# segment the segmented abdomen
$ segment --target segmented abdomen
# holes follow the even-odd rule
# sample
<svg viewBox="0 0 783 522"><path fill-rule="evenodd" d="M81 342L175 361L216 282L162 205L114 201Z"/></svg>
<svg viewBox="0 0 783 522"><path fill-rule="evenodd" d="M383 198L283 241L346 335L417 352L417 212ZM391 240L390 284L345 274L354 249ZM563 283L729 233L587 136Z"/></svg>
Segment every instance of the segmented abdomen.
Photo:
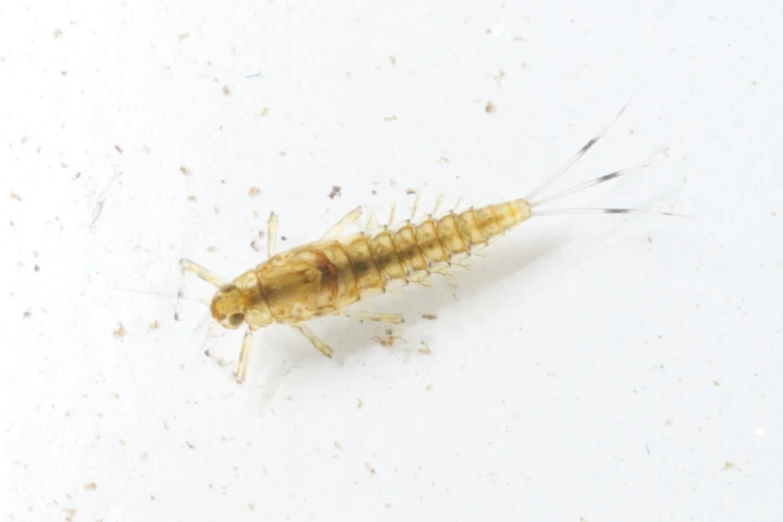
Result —
<svg viewBox="0 0 783 522"><path fill-rule="evenodd" d="M449 265L455 257L466 257L475 246L482 246L530 217L530 206L525 200L519 199L476 209L470 209L459 213L451 212L437 219L429 218L417 224L409 223L396 230L385 230L373 236L358 234L341 240L359 295L364 298L383 293L387 282L397 280L404 281L417 280L437 268Z"/></svg>

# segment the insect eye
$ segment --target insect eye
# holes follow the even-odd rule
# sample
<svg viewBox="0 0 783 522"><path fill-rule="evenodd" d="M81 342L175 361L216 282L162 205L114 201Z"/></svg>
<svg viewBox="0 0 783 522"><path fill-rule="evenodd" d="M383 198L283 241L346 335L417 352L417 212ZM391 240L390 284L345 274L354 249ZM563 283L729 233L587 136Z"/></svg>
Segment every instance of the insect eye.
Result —
<svg viewBox="0 0 783 522"><path fill-rule="evenodd" d="M244 314L240 313L236 313L231 315L228 319L229 324L232 326L237 326L241 325L244 320L245 316Z"/></svg>

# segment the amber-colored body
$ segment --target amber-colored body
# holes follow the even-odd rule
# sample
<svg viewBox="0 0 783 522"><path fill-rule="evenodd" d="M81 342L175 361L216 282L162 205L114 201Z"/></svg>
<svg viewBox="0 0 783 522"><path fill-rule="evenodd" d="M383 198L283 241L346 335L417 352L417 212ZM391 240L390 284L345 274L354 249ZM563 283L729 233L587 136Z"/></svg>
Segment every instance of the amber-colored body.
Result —
<svg viewBox="0 0 783 522"><path fill-rule="evenodd" d="M450 265L453 259L468 256L474 247L482 245L529 218L531 214L530 205L523 198L512 201L457 213L451 212L437 219L430 217L417 224L407 223L394 230L386 228L375 234L361 233L310 243L278 254L240 276L218 291L212 303L212 314L218 322L230 327L245 323L252 328L266 326L272 322L295 325L316 317L339 313L353 303L385 292L388 284L394 281L420 281L431 273Z"/></svg>
<svg viewBox="0 0 783 522"><path fill-rule="evenodd" d="M357 221L361 214L361 208L355 208L330 229L322 239L281 253L276 253L277 217L272 212L268 224L268 260L229 282L204 267L186 259L179 261L183 271L189 271L218 288L211 302L211 314L225 328L234 329L247 325L236 373L236 380L241 383L247 370L253 331L273 323L289 325L298 330L324 355L331 357L333 350L303 324L311 318L343 313L359 318L395 323L404 321L400 314L377 312L356 312L345 309L356 302L385 292L391 283L423 282L430 274L440 273L473 250L535 215L598 214L625 214L638 211L631 209L540 209L543 205L648 166L655 155L639 166L620 170L590 180L548 196L540 196L602 137L608 126L589 141L563 166L524 198L458 212L449 212L438 218L428 217L414 225L409 221L394 229L386 227L375 233L343 234L345 227ZM412 215L416 213L417 199Z"/></svg>

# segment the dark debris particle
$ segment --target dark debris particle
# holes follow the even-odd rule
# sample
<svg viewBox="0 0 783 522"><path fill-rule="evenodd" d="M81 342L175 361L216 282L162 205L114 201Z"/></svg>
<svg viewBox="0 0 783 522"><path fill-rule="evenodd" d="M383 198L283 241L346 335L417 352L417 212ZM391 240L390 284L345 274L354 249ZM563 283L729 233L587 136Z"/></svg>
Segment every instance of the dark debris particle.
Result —
<svg viewBox="0 0 783 522"><path fill-rule="evenodd" d="M336 186L333 186L331 191L328 196L331 199L341 196L341 188L342 187L334 185Z"/></svg>

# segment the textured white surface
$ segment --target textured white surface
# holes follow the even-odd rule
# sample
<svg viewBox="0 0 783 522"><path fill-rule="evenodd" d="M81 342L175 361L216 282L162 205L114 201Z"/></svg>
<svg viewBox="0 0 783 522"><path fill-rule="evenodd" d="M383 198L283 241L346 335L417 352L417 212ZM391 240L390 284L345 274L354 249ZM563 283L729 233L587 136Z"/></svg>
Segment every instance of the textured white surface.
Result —
<svg viewBox="0 0 783 522"><path fill-rule="evenodd" d="M781 6L765 2L542 3L430 2L168 2L97 3L7 2L0 8L0 261L2 269L0 375L0 519L5 521L320 520L780 521L783 453L783 363L780 322L783 288L783 191L780 172L781 112ZM396 198L403 213L413 201L406 188L422 190L426 206L441 192L476 204L524 195L575 152L633 94L628 112L558 188L640 162L661 141L667 148L651 170L563 202L561 206L633 206L686 213L695 221L644 216L543 218L531 221L474 260L454 291L438 280L430 291L412 288L366 306L406 315L390 350L376 342L386 328L334 317L311 326L345 358L342 367L324 359L293 331L274 327L258 334L247 382L241 387L204 352L235 362L242 334L220 332L206 340L204 305L187 301L181 323L172 320L180 257L187 256L231 278L264 258L248 246L272 209L280 215L281 248L315 239L348 209L363 203L382 211ZM189 277L185 293L207 299L212 289Z"/></svg>

